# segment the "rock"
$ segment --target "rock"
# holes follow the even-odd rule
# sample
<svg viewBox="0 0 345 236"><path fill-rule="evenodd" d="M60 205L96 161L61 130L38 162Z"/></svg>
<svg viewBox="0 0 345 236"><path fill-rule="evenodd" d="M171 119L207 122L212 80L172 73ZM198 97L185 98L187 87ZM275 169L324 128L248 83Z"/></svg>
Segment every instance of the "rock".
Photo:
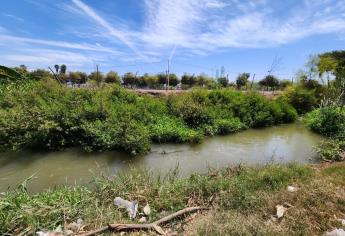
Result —
<svg viewBox="0 0 345 236"><path fill-rule="evenodd" d="M35 235L40 236L64 236L63 232L59 231L39 231L35 233L37 234Z"/></svg>
<svg viewBox="0 0 345 236"><path fill-rule="evenodd" d="M287 209L287 208L282 205L277 205L276 208L277 211L276 215L278 219L282 218L283 217L285 212Z"/></svg>
<svg viewBox="0 0 345 236"><path fill-rule="evenodd" d="M65 236L70 236L74 234L75 233L71 230L65 230L64 233Z"/></svg>
<svg viewBox="0 0 345 236"><path fill-rule="evenodd" d="M297 192L298 188L297 188L293 186L288 186L287 189L287 191L293 193L293 192Z"/></svg>
<svg viewBox="0 0 345 236"><path fill-rule="evenodd" d="M139 223L146 223L147 221L146 217L142 217L139 219Z"/></svg>
<svg viewBox="0 0 345 236"><path fill-rule="evenodd" d="M326 234L324 235L329 236L345 236L345 231L342 229L336 229L330 232L326 232Z"/></svg>
<svg viewBox="0 0 345 236"><path fill-rule="evenodd" d="M120 197L116 197L114 200L114 204L120 208L125 208L127 211L130 218L133 219L136 217L138 209L138 202L136 201L131 201L125 200Z"/></svg>
<svg viewBox="0 0 345 236"><path fill-rule="evenodd" d="M83 220L82 219L78 219L77 222L73 222L67 225L66 228L68 230L70 230L74 232L78 232L82 227L84 224Z"/></svg>
<svg viewBox="0 0 345 236"><path fill-rule="evenodd" d="M147 216L149 216L151 214L151 210L149 204L146 204L146 205L143 209L144 214Z"/></svg>

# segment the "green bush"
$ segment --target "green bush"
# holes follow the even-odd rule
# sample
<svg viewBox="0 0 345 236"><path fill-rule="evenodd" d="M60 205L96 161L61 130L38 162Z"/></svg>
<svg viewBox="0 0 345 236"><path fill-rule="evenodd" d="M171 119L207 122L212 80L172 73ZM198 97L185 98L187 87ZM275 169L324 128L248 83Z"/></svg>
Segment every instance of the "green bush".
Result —
<svg viewBox="0 0 345 236"><path fill-rule="evenodd" d="M293 87L286 92L285 95L289 103L296 109L299 114L304 114L310 111L316 107L319 103L315 90L308 90L301 87Z"/></svg>
<svg viewBox="0 0 345 236"><path fill-rule="evenodd" d="M345 111L340 108L326 107L327 108L323 108L317 109L307 114L305 120L308 127L312 130L323 135L331 137L334 137L338 135L344 135L345 129Z"/></svg>
<svg viewBox="0 0 345 236"><path fill-rule="evenodd" d="M316 149L319 158L324 161L344 161L345 159L345 143L344 139L343 141L335 139L336 140L327 140L321 143Z"/></svg>
<svg viewBox="0 0 345 236"><path fill-rule="evenodd" d="M8 84L0 87L0 149L20 149L24 148L45 149L60 149L75 146L80 146L89 151L121 150L135 154L146 153L150 148L150 142L200 142L204 135L209 135L233 133L245 128L268 126L293 121L296 117L296 111L284 100L270 100L258 94L244 94L231 89L213 90L198 89L181 94L164 97L153 97L141 95L126 90L115 84L110 84L95 88L70 88L62 86L52 80L42 80L18 84Z"/></svg>
<svg viewBox="0 0 345 236"><path fill-rule="evenodd" d="M202 138L202 133L189 128L180 120L166 116L164 117L157 117L154 122L150 127L151 135L151 139L155 142L161 143L168 142L182 143L185 142L200 142Z"/></svg>

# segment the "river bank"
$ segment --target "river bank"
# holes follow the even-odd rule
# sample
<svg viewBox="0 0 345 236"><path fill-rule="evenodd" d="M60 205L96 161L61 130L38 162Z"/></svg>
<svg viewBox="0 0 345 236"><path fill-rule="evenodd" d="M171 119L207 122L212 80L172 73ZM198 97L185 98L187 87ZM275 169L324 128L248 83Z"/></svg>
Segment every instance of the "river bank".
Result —
<svg viewBox="0 0 345 236"><path fill-rule="evenodd" d="M32 195L28 194L26 187L31 182L23 183L18 190L9 192L0 198L0 235L20 234L33 235L36 231L46 229L52 230L67 223L82 218L85 224L84 231L92 230L114 222L119 223L133 223L138 222L139 217L133 220L129 219L127 213L113 205L113 199L118 196L139 202L139 212L148 203L151 208L151 213L148 219L149 222L159 219L165 214L171 213L189 206L206 206L211 209L193 216L187 224L183 219L173 221L164 226L165 230L169 229L180 234L193 235L245 235L249 234L264 235L321 235L325 232L342 226L338 219L345 218L345 194L343 186L345 185L345 166L343 162L334 164L302 165L293 164L281 165L269 165L257 168L239 166L220 170L213 170L203 175L195 174L185 179L177 179L175 171L158 178L149 170L135 170L124 172L112 178L96 178L93 182L92 187L77 186L61 186ZM285 213L282 219L274 220L276 205L284 203L292 205ZM293 186L297 188L296 192L287 191L287 186Z"/></svg>

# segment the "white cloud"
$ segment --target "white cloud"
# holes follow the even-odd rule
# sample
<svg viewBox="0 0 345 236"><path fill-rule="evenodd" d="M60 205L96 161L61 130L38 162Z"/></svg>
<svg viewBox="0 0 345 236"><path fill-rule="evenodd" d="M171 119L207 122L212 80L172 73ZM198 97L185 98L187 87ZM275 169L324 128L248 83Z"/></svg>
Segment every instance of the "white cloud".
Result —
<svg viewBox="0 0 345 236"><path fill-rule="evenodd" d="M95 9L80 0L71 0L71 2L60 2L54 11L74 17L79 25L73 24L68 25L68 32L89 43L80 43L20 37L14 36L0 26L0 43L13 43L14 47L19 46L26 49L36 47L62 48L64 53L53 50L45 56L43 52L39 55L26 51L22 53L12 52L7 55L7 60L12 60L43 61L50 64L54 59L59 60L68 55L66 51L71 50L70 58L75 58L70 61L84 62L91 55L99 58L96 60L105 60L118 55L117 60L158 60L165 58L172 58L174 54L187 55L206 55L215 51L233 48L260 48L273 47L290 43L313 35L326 34L344 35L345 29L345 7L344 0L303 0L293 3L288 1L258 0L144 0L144 9L142 9L144 22L139 22L135 29L125 24L123 20L116 20L112 17L109 19ZM66 35L66 28L57 29L60 35ZM284 8L283 2L290 6ZM134 52L129 54L127 48ZM122 44L126 45L125 48L118 45ZM103 56L98 55L103 52ZM35 1L25 0L29 2Z"/></svg>
<svg viewBox="0 0 345 236"><path fill-rule="evenodd" d="M79 0L72 0L75 5L79 8L87 15L104 28L107 32L107 33L116 38L122 42L135 52L138 56L144 59L146 59L146 55L145 57L128 38L123 31L119 30L115 28L99 15L91 8L90 7Z"/></svg>
<svg viewBox="0 0 345 236"><path fill-rule="evenodd" d="M275 2L263 0L259 1L223 1L219 0L215 1L191 0L146 0L147 12L147 24L142 33L141 37L148 46L162 48L176 46L183 49L193 51L213 51L222 48L254 47L259 48L270 47L285 44L307 37L318 34L337 33L345 30L345 17L342 15L345 9L345 5L343 1L328 0L326 1L307 1L298 3L298 11L294 8L288 9L284 9L284 16L273 7ZM223 8L227 6L226 11L221 9L216 10L213 8ZM237 15L233 13L237 11Z"/></svg>
<svg viewBox="0 0 345 236"><path fill-rule="evenodd" d="M9 18L11 18L18 21L24 21L24 19L22 18L11 14L3 13L3 15Z"/></svg>
<svg viewBox="0 0 345 236"><path fill-rule="evenodd" d="M120 52L110 48L104 47L96 43L95 45L90 44L86 43L74 43L62 41L45 40L22 37L18 37L9 35L2 34L4 35L0 35L0 43L2 42L16 44L22 43L27 44L33 44L64 48L73 49L85 50L94 51L106 52L109 53L120 54Z"/></svg>

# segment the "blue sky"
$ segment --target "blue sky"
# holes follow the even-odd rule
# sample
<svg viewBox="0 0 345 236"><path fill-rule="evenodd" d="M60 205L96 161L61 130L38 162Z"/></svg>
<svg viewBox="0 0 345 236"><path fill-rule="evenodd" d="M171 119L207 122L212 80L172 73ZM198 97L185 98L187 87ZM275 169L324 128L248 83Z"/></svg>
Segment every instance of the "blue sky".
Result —
<svg viewBox="0 0 345 236"><path fill-rule="evenodd" d="M166 71L167 59L171 58L171 71L180 74L184 72L214 74L223 65L231 80L240 72L256 73L256 78L263 77L276 57L280 62L273 72L281 78L291 78L297 70L303 67L309 55L331 50L345 49L345 0L287 0L283 1L271 0L103 0L3 0L0 7L0 63L9 66L24 64L31 69L46 68L55 64L66 64L69 70L93 71L97 63L102 71L116 70L122 74L128 71L143 73L154 73Z"/></svg>

